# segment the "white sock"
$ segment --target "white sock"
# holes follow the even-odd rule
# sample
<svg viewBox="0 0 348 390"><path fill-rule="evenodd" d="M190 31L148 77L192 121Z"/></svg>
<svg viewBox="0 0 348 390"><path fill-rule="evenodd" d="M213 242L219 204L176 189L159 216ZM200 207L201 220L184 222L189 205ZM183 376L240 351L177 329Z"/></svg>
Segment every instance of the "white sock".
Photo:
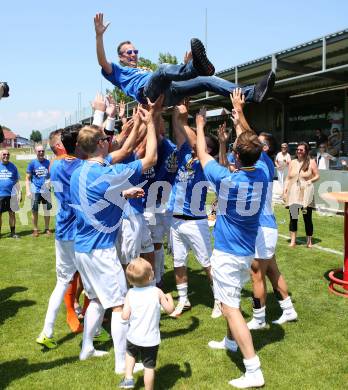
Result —
<svg viewBox="0 0 348 390"><path fill-rule="evenodd" d="M279 302L280 306L285 314L291 313L294 309L292 301L290 296L289 296L283 300L280 300Z"/></svg>
<svg viewBox="0 0 348 390"><path fill-rule="evenodd" d="M62 302L64 298L65 293L68 287L68 284L65 284L59 281L57 281L56 285L50 297L46 314L43 331L45 335L49 338L53 337L53 332L54 326L59 309Z"/></svg>
<svg viewBox="0 0 348 390"><path fill-rule="evenodd" d="M254 357L250 359L243 359L243 363L244 363L246 369L246 373L248 373L250 374L255 372L261 368L261 365L259 357L256 354L255 357Z"/></svg>
<svg viewBox="0 0 348 390"><path fill-rule="evenodd" d="M181 283L183 284L178 284L176 285L179 297L179 303L183 303L187 300L188 284L189 283Z"/></svg>
<svg viewBox="0 0 348 390"><path fill-rule="evenodd" d="M154 251L155 259L155 273L156 283L159 283L164 272L162 272L164 265L164 252L163 247L162 245L161 249L157 250Z"/></svg>
<svg viewBox="0 0 348 390"><path fill-rule="evenodd" d="M126 344L126 339L128 328L128 321L122 320L121 316L121 312L116 312L112 311L111 328L111 333L113 341L115 354L115 371L118 373L124 372L125 366Z"/></svg>
<svg viewBox="0 0 348 390"><path fill-rule="evenodd" d="M264 306L258 309L253 308L253 318L260 324L265 322L266 310L266 306Z"/></svg>
<svg viewBox="0 0 348 390"><path fill-rule="evenodd" d="M83 360L83 357L88 355L94 348L93 343L93 338L95 335L97 330L101 325L105 311L103 307L99 301L94 299L90 301L90 302L85 314L84 321L84 326L82 347L81 351L80 356Z"/></svg>

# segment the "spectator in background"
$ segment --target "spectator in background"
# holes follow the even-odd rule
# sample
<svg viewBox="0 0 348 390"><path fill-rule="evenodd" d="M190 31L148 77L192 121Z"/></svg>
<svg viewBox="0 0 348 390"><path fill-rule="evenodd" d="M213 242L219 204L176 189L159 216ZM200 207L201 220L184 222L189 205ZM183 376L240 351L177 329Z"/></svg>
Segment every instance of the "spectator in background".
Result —
<svg viewBox="0 0 348 390"><path fill-rule="evenodd" d="M327 152L326 144L324 143L323 143L319 146L319 150L316 156L316 162L319 170L323 169L324 170L328 170L330 161L331 160L335 161L337 159L328 153Z"/></svg>
<svg viewBox="0 0 348 390"><path fill-rule="evenodd" d="M322 129L319 128L315 130L315 135L314 139L316 143L316 148L319 148L320 144L327 144L328 140L328 139L327 135L322 132Z"/></svg>
<svg viewBox="0 0 348 390"><path fill-rule="evenodd" d="M282 145L281 143L281 150L276 156L275 161L275 165L277 169L278 181L281 191L282 192L283 192L285 179L288 173L288 168L291 161L291 157L289 153L288 152L288 147L287 143L283 143Z"/></svg>
<svg viewBox="0 0 348 390"><path fill-rule="evenodd" d="M331 134L328 138L328 152L333 156L338 156L340 151L341 151L342 139L342 135L338 128L337 129L336 127L331 129Z"/></svg>
<svg viewBox="0 0 348 390"><path fill-rule="evenodd" d="M343 121L344 117L342 109L338 109L337 105L336 107L335 105L332 110L328 113L327 118L328 120L331 124L331 131L336 128L339 131L341 131L343 127Z"/></svg>
<svg viewBox="0 0 348 390"><path fill-rule="evenodd" d="M8 150L5 149L0 152L1 153L0 170L0 232L1 234L2 220L2 213L7 212L9 213L9 218L10 234L12 238L19 238L15 231L15 225L16 221L15 216L15 211L18 211L18 194L20 193L19 180L20 177L17 169L15 165L9 161L10 157L10 154Z"/></svg>
<svg viewBox="0 0 348 390"><path fill-rule="evenodd" d="M37 158L29 163L26 173L26 196L31 199L32 205L33 236L36 237L39 235L38 224L38 212L39 204L42 203L44 212L45 232L48 235L52 234L49 228L50 216L49 210L52 208L49 179L49 160L45 158L45 152L42 145L37 145L35 148Z"/></svg>
<svg viewBox="0 0 348 390"><path fill-rule="evenodd" d="M283 197L285 200L286 207L288 207L290 212L290 222L289 227L291 240L290 247L295 247L296 243L297 225L299 212L300 208L302 211L307 239L307 246L308 248L312 247L313 224L312 221L312 212L314 205L314 189L313 182L317 181L320 177L315 159L310 159L309 154L309 145L305 142L300 142L297 147L296 155L296 159L292 160L289 166L289 172L285 182Z"/></svg>

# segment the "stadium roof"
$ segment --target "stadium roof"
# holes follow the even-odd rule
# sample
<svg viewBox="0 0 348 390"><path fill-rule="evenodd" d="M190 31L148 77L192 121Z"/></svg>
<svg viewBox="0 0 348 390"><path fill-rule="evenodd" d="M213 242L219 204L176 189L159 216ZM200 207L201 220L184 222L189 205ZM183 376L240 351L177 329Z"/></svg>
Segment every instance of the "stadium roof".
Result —
<svg viewBox="0 0 348 390"><path fill-rule="evenodd" d="M272 95L281 100L285 100L292 97L321 92L330 89L342 89L348 87L348 28L341 31L265 56L227 69L219 72L216 75L223 78L243 85L256 83L263 76L272 69L276 72L276 84ZM198 104L208 104L214 106L219 106L230 105L227 99L211 94L202 94L193 99Z"/></svg>

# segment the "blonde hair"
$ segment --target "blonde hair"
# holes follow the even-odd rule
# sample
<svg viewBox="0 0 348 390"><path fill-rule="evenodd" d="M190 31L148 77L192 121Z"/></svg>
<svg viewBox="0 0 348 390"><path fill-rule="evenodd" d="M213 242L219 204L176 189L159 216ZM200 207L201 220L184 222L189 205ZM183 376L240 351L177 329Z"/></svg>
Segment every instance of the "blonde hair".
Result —
<svg viewBox="0 0 348 390"><path fill-rule="evenodd" d="M142 287L148 285L153 279L154 275L152 267L150 263L144 259L140 257L132 260L128 265L126 271L126 276L129 283L137 287Z"/></svg>
<svg viewBox="0 0 348 390"><path fill-rule="evenodd" d="M78 138L77 139L77 143L85 154L91 154L95 152L97 148L97 144L103 135L102 129L98 126L94 125L87 125L89 126L84 126L79 132Z"/></svg>

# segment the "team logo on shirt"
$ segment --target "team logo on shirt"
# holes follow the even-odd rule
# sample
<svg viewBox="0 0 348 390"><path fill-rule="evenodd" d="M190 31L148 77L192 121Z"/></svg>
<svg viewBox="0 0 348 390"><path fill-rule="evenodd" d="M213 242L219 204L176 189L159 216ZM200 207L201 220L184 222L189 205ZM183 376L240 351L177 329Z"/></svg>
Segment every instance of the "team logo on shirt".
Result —
<svg viewBox="0 0 348 390"><path fill-rule="evenodd" d="M165 168L168 173L176 173L176 172L178 168L178 161L177 156L175 152L172 152L168 157L165 162Z"/></svg>
<svg viewBox="0 0 348 390"><path fill-rule="evenodd" d="M143 175L144 175L146 179L154 179L155 177L155 171L154 167L152 167L150 168L143 173Z"/></svg>

